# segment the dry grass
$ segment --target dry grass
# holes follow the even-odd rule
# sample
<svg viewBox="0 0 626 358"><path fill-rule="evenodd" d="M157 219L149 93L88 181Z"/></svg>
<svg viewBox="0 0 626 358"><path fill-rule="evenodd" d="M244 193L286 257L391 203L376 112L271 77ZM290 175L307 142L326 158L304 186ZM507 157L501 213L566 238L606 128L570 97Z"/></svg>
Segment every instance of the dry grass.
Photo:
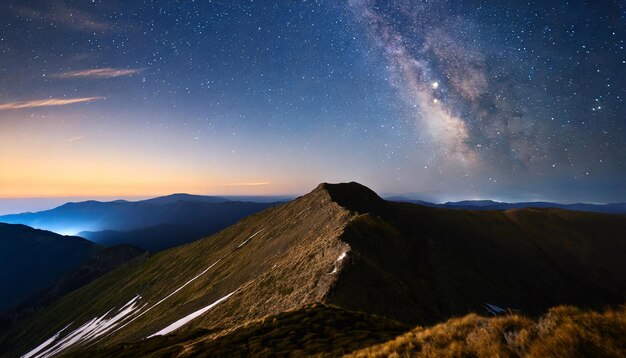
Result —
<svg viewBox="0 0 626 358"><path fill-rule="evenodd" d="M472 314L428 328L419 327L391 341L355 352L351 356L362 357L409 357L416 356L439 357L626 357L626 306L601 313L581 310L570 306L560 306L550 310L547 314L535 320L519 315L510 315L488 318Z"/></svg>

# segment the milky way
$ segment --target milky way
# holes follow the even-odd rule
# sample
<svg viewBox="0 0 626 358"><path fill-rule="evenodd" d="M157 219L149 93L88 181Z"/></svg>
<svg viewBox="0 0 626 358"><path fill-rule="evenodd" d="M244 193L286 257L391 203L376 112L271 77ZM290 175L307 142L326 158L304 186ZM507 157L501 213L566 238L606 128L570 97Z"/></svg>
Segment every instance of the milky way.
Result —
<svg viewBox="0 0 626 358"><path fill-rule="evenodd" d="M390 84L397 88L411 119L415 121L418 136L429 138L425 151L432 151L433 158L439 167L447 167L445 175L455 174L496 183L499 177L514 185L521 178L572 183L591 174L602 176L602 171L616 169L604 164L609 157L619 166L624 164L624 142L617 137L623 133L623 98L623 19L612 18L605 27L584 16L583 11L587 11L589 16L597 16L599 7L580 3L569 8L556 3L527 8L503 5L496 6L475 2L469 7L447 1L400 1L391 3L371 0L350 0L349 4L356 17L367 33L372 45L386 61ZM569 167L569 179L557 178L551 171L563 174L557 167ZM592 79L574 72L579 68L590 71L589 66L595 74ZM597 103L612 102L611 113ZM584 110L575 110L582 100L589 106ZM482 186L479 182L468 179L469 186ZM604 135L604 143L597 143L600 132ZM485 24L485 16L494 22ZM583 183L579 189L590 190ZM602 83L590 85L587 80Z"/></svg>
<svg viewBox="0 0 626 358"><path fill-rule="evenodd" d="M606 202L626 200L626 108L625 10L623 1L420 1L416 0L242 1L201 1L178 3L163 1L6 1L0 3L0 196L117 195L155 195L183 191L201 193L301 194L323 181L359 181L382 193L408 193L419 198L438 201L472 198Z"/></svg>
<svg viewBox="0 0 626 358"><path fill-rule="evenodd" d="M361 17L373 42L384 51L384 55L389 62L389 68L392 84L401 88L403 97L414 109L413 116L419 124L419 129L432 137L433 141L441 146L447 159L474 160L474 152L468 145L469 136L466 122L456 114L450 105L440 100L438 95L444 90L439 88L439 80L433 72L426 54L431 49L439 58L446 57L444 61L448 62L447 56L457 56L456 51L450 51L443 46L438 46L440 42L426 43L422 49L410 48L405 39L388 24L383 17L371 8L372 1L364 1L356 0L349 2L351 6L355 7L357 15ZM448 79L459 93L471 95L475 97L481 83L469 83L463 79L464 75L457 70ZM401 8L410 18L404 31L418 32L424 25L421 15L413 18L412 8ZM463 70L468 70L467 75L473 77L473 70L461 63ZM421 35L426 39L430 39L431 33ZM422 8L417 8L419 12L426 11ZM450 62L456 61L452 58Z"/></svg>

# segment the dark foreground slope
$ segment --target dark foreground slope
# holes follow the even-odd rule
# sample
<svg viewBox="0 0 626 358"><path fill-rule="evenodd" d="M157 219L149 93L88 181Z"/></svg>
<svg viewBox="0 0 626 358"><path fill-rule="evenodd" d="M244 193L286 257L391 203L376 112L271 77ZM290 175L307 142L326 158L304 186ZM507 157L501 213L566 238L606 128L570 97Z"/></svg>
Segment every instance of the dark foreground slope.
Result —
<svg viewBox="0 0 626 358"><path fill-rule="evenodd" d="M212 338L211 331L199 329L183 334L155 337L147 340L78 352L69 356L110 357L136 357L140 356L163 357L284 357L304 356L399 357L525 357L529 358L558 357L611 357L618 358L626 356L626 310L622 307L599 312L578 309L571 306L561 306L553 308L539 318L535 318L513 313L489 317L474 314L452 319L430 327L416 327L408 331L405 325L365 313L346 310L338 307L315 304L253 322L217 338Z"/></svg>
<svg viewBox="0 0 626 358"><path fill-rule="evenodd" d="M138 267L123 267L66 296L58 304L0 338L0 344L9 355L49 356L61 353L80 353L87 349L103 351L131 346L129 353L180 342L178 338L201 334L203 342L209 342L252 322L288 311L297 311L311 304L320 302L351 311L359 311L408 324L426 324L477 311L484 312L485 304L517 309L526 314L538 314L549 307L570 302L584 308L623 303L626 284L625 244L626 218L622 216L572 212L550 209L527 209L511 211L465 211L430 208L410 204L386 202L370 190L356 183L334 185L322 184L311 193L286 204L253 215L211 237L157 254Z"/></svg>
<svg viewBox="0 0 626 358"><path fill-rule="evenodd" d="M409 327L404 324L361 312L356 312L322 304L312 304L296 310L285 312L259 320L253 321L221 336L217 339L211 339L211 330L197 329L184 334L153 337L147 340L78 352L74 356L86 355L93 357L184 356L205 357L245 357L249 356L260 357L325 355L338 356L388 341L407 331Z"/></svg>
<svg viewBox="0 0 626 358"><path fill-rule="evenodd" d="M74 269L91 255L101 248L89 241L79 237L63 236L47 231L34 229L23 225L0 224L0 312L7 310L25 299L50 285Z"/></svg>

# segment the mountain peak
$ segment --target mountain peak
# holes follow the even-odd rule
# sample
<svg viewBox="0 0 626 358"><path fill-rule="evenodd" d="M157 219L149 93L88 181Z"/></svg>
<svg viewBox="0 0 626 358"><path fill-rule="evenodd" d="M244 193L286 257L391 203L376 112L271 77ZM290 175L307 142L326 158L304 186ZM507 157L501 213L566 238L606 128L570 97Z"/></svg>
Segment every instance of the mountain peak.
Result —
<svg viewBox="0 0 626 358"><path fill-rule="evenodd" d="M322 183L311 193L324 192L330 196L331 200L348 209L359 213L379 211L381 206L385 201L376 194L376 193L367 187L356 182L351 182L347 183L339 183L335 184L327 183Z"/></svg>

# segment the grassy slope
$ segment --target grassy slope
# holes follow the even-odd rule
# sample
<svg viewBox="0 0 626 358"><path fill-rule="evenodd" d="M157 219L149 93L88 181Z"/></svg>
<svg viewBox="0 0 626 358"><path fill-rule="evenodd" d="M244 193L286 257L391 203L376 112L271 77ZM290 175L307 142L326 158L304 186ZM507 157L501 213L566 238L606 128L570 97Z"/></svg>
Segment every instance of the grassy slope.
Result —
<svg viewBox="0 0 626 358"><path fill-rule="evenodd" d="M562 306L552 309L538 320L519 315L510 315L488 318L473 314L460 318L453 319L429 328L417 328L388 342L361 350L353 353L352 357L401 357L412 356L435 357L553 357L626 357L626 308L623 306L618 309L599 312L581 310L571 306Z"/></svg>

